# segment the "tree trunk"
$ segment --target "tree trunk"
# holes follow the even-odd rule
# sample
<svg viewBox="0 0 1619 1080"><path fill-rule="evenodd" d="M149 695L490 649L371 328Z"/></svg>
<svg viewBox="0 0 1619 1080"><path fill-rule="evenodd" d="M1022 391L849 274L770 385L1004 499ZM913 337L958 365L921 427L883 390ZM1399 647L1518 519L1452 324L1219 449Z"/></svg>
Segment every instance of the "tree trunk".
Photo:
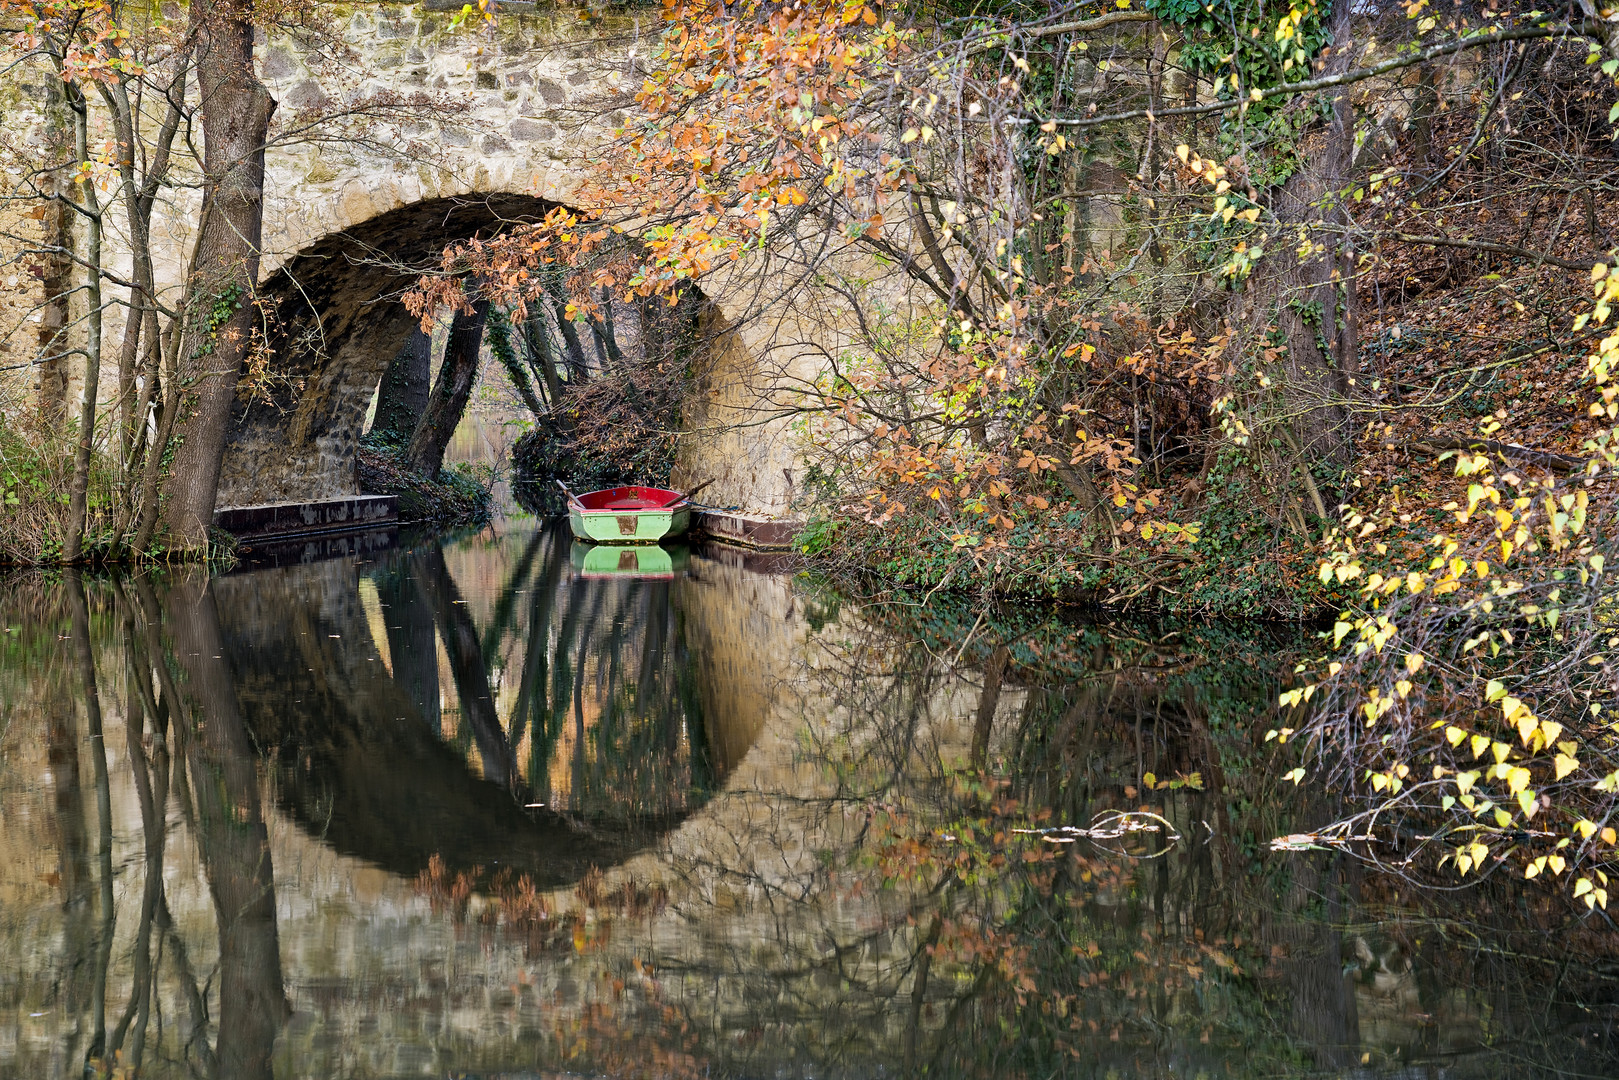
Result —
<svg viewBox="0 0 1619 1080"><path fill-rule="evenodd" d="M570 381L577 380L581 381L588 376L588 367L583 347L574 323L566 317L566 304L560 288L550 290L559 330L564 340L566 367Z"/></svg>
<svg viewBox="0 0 1619 1080"><path fill-rule="evenodd" d="M1432 141L1432 127L1438 104L1434 66L1430 64L1423 64L1419 69L1419 80L1411 115L1412 149L1411 158L1419 176L1425 177L1430 173L1434 159Z"/></svg>
<svg viewBox="0 0 1619 1080"><path fill-rule="evenodd" d="M182 349L179 375L184 399L176 430L180 443L165 481L162 513L166 545L173 549L204 550L215 506L221 463L237 382L256 325L253 291L258 275L262 225L265 140L275 102L253 73L252 0L214 0L191 5L204 138L204 203L194 276L187 284L186 341Z"/></svg>
<svg viewBox="0 0 1619 1080"><path fill-rule="evenodd" d="M431 336L417 326L391 362L381 382L377 407L370 431L391 444L402 444L411 437L417 420L424 415L431 385Z"/></svg>
<svg viewBox="0 0 1619 1080"><path fill-rule="evenodd" d="M38 336L39 376L37 407L40 422L46 430L58 430L66 420L68 387L68 348L63 334L68 323L68 307L71 282L72 213L70 206L59 197L67 193L73 143L73 127L69 116L66 85L53 73L46 77L46 97L44 105L46 166L40 186L42 196L48 200L42 222L41 248L45 253L40 267L42 304Z"/></svg>
<svg viewBox="0 0 1619 1080"><path fill-rule="evenodd" d="M161 347L153 261L150 243L150 224L158 190L167 181L172 145L184 117L182 107L189 59L181 56L168 92L169 104L149 159L142 155L146 167L144 175L137 175L140 115L132 103L126 82L102 84L99 88L112 118L117 140L121 198L128 223L133 279L138 289L132 290L119 357L119 397L121 481L127 485L129 472L137 467L138 430L146 425L156 365L153 358ZM147 384L137 396L135 386L143 343L146 356Z"/></svg>
<svg viewBox="0 0 1619 1080"><path fill-rule="evenodd" d="M1357 368L1356 316L1357 308L1353 253L1343 239L1347 222L1341 194L1349 179L1354 141L1354 109L1345 90L1334 101L1333 115L1322 144L1301 156L1302 166L1273 197L1273 209L1280 225L1251 290L1257 305L1252 325L1263 327L1272 323L1283 337L1290 434L1285 440L1297 449L1300 469L1327 465L1334 494L1352 458L1353 438L1348 410L1349 380ZM1328 64L1327 74L1347 69L1351 61L1350 5L1340 5L1332 27L1336 46ZM1300 229L1306 230L1310 245L1299 242ZM1325 231L1310 227L1324 223Z"/></svg>
<svg viewBox="0 0 1619 1080"><path fill-rule="evenodd" d="M491 352L506 370L509 380L530 413L537 420L543 419L547 411L546 405L537 396L524 359L518 356L519 343L515 337L516 330L506 313L496 307L488 312L486 320L486 332L490 338Z"/></svg>
<svg viewBox="0 0 1619 1080"><path fill-rule="evenodd" d="M441 470L445 449L465 409L476 377L484 324L488 308L487 300L480 299L473 302L471 313L457 312L452 326L444 360L431 392L427 406L415 428L406 454L411 467L427 476L436 477Z"/></svg>
<svg viewBox="0 0 1619 1080"><path fill-rule="evenodd" d="M87 505L99 388L102 328L101 250L102 246L102 222L95 183L87 174L80 184L79 202L86 216L86 247L84 259L86 265L87 331L84 378L81 397L78 436L69 495L69 514L62 555L65 562L76 562L81 556L87 518ZM77 160L87 165L90 161L88 142L88 102L76 87L69 87L69 99L74 112L75 150Z"/></svg>
<svg viewBox="0 0 1619 1080"><path fill-rule="evenodd" d="M549 332L543 308L537 301L529 318L524 325L525 342L530 359L530 364L540 372L551 409L557 409L561 401L562 389L550 343Z"/></svg>

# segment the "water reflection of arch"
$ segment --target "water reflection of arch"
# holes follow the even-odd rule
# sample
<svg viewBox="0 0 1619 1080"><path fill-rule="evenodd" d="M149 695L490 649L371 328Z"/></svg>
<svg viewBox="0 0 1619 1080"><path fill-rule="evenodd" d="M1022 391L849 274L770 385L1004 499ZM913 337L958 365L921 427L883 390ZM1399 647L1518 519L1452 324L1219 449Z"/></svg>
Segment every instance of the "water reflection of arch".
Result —
<svg viewBox="0 0 1619 1080"><path fill-rule="evenodd" d="M544 887L560 886L650 845L708 800L750 744L764 710L738 710L734 679L713 670L715 605L725 608L736 585L699 574L681 582L584 582L566 569L567 543L541 530L528 539L515 566L496 569L501 581L491 612L478 627L438 545L405 550L363 567L341 560L232 575L216 580L226 656L234 675L239 709L260 751L272 760L278 803L302 828L339 851L407 876L421 872L436 853L451 870L508 868ZM632 706L635 689L651 687L660 697L629 720L664 722L663 729L621 724L634 737L619 744L643 758L598 770L592 791L635 798L634 784L660 768L660 753L683 752L690 765L690 789L656 805L631 804L627 813L556 812L544 790L557 724L542 738L542 714L562 721L579 749L577 726L590 719L597 733ZM671 633L659 654L643 633L609 665L603 643L638 610ZM521 683L516 694L491 691L487 673L517 656L520 661L502 674ZM459 574L476 573L476 544L450 550ZM438 714L440 698L459 718L460 745ZM528 681L550 689L537 695L549 708L523 708ZM361 596L373 585L381 607L381 627ZM591 765L601 765L603 741L597 740ZM535 629L544 608L550 629ZM651 678L660 668L676 680Z"/></svg>

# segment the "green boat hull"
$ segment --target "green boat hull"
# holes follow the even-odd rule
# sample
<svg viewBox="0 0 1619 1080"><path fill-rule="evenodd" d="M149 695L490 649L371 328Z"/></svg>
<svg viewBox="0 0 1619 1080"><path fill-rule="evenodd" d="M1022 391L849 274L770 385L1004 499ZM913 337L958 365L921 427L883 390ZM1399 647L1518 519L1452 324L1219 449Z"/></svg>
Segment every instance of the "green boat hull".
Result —
<svg viewBox="0 0 1619 1080"><path fill-rule="evenodd" d="M685 572L689 559L687 549L681 546L670 549L659 546L595 545L577 541L571 546L570 561L574 570L586 577L673 578Z"/></svg>
<svg viewBox="0 0 1619 1080"><path fill-rule="evenodd" d="M573 535L578 539L600 544L654 544L663 539L684 535L690 527L691 511L689 505L671 510L583 511L576 506L570 509L569 520Z"/></svg>

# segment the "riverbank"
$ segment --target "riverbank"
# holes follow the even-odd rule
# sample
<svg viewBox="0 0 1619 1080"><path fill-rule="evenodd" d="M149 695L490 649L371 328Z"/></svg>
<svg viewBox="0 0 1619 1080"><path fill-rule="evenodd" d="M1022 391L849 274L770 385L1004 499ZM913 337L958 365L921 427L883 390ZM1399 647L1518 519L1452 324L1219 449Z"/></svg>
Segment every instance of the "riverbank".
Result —
<svg viewBox="0 0 1619 1080"><path fill-rule="evenodd" d="M396 497L400 525L444 529L484 524L491 519L494 508L494 473L490 467L465 464L447 464L435 478L411 469L398 449L385 443L368 439L361 442L357 452L357 475L362 493L370 495L391 495Z"/></svg>

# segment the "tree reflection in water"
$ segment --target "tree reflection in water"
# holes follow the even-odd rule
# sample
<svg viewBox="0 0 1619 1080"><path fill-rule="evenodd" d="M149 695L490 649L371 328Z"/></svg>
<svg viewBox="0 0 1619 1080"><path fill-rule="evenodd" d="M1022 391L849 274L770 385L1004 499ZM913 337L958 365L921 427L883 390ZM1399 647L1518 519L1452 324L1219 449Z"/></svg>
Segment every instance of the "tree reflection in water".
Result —
<svg viewBox="0 0 1619 1080"><path fill-rule="evenodd" d="M493 599L493 617L481 633L436 541L365 567L342 561L209 576L194 569L170 576L9 578L0 583L0 616L7 630L0 671L8 754L37 740L49 771L52 870L37 877L57 894L53 955L42 959L11 904L4 925L18 976L0 980L4 1000L53 1025L60 1038L42 1054L19 1034L0 1055L0 1075L75 1075L81 1072L269 1078L276 1037L290 1015L282 974L273 861L262 799L268 792L294 820L334 848L410 877L436 863L544 887L571 884L643 847L701 803L717 780L670 581L578 584L567 577L566 537L538 530ZM170 911L168 879L195 858L211 901L214 935L199 967L197 941ZM118 836L102 709L110 685L123 736L115 760L129 769L125 791L139 817L133 835ZM383 625L369 625L361 582L375 586ZM38 849L35 838L6 829L0 848ZM20 820L12 800L0 819ZM174 848L176 829L192 844Z"/></svg>
<svg viewBox="0 0 1619 1080"><path fill-rule="evenodd" d="M1268 840L1331 815L1326 794L1285 783L1263 742L1278 684L1312 639L1289 631L1096 623L954 601L867 608L709 556L676 580L585 580L569 568L564 535L516 530L407 547L366 563L343 560L206 575L0 579L0 1077L69 1077L91 1070L155 1077L361 1076L552 1070L619 1075L1265 1076L1395 1074L1416 1064L1452 1075L1614 1075L1615 934L1538 887L1498 875L1460 892L1381 851L1378 867L1348 851L1271 852ZM1037 831L1145 809L1154 828L1093 840Z"/></svg>
<svg viewBox="0 0 1619 1080"><path fill-rule="evenodd" d="M837 805L866 819L842 865L875 867L881 880L907 899L902 912L840 942L831 970L845 977L842 1007L869 994L865 1026L850 1015L848 1030L878 1030L871 1046L849 1036L847 1061L884 1059L902 1071L944 1075L1272 1076L1396 1069L1421 1061L1452 1075L1613 1075L1618 1071L1619 939L1604 920L1570 908L1555 892L1498 874L1474 889L1399 864L1400 851L1269 851L1268 840L1294 831L1293 822L1331 819L1325 794L1293 786L1264 747L1278 684L1312 642L1305 632L1068 621L1044 611L941 601L863 610L816 667L815 712L846 719L822 731L817 754L839 764ZM1146 810L1169 824L1095 842L1042 830ZM904 937L909 960L850 979L850 958L891 934Z"/></svg>

